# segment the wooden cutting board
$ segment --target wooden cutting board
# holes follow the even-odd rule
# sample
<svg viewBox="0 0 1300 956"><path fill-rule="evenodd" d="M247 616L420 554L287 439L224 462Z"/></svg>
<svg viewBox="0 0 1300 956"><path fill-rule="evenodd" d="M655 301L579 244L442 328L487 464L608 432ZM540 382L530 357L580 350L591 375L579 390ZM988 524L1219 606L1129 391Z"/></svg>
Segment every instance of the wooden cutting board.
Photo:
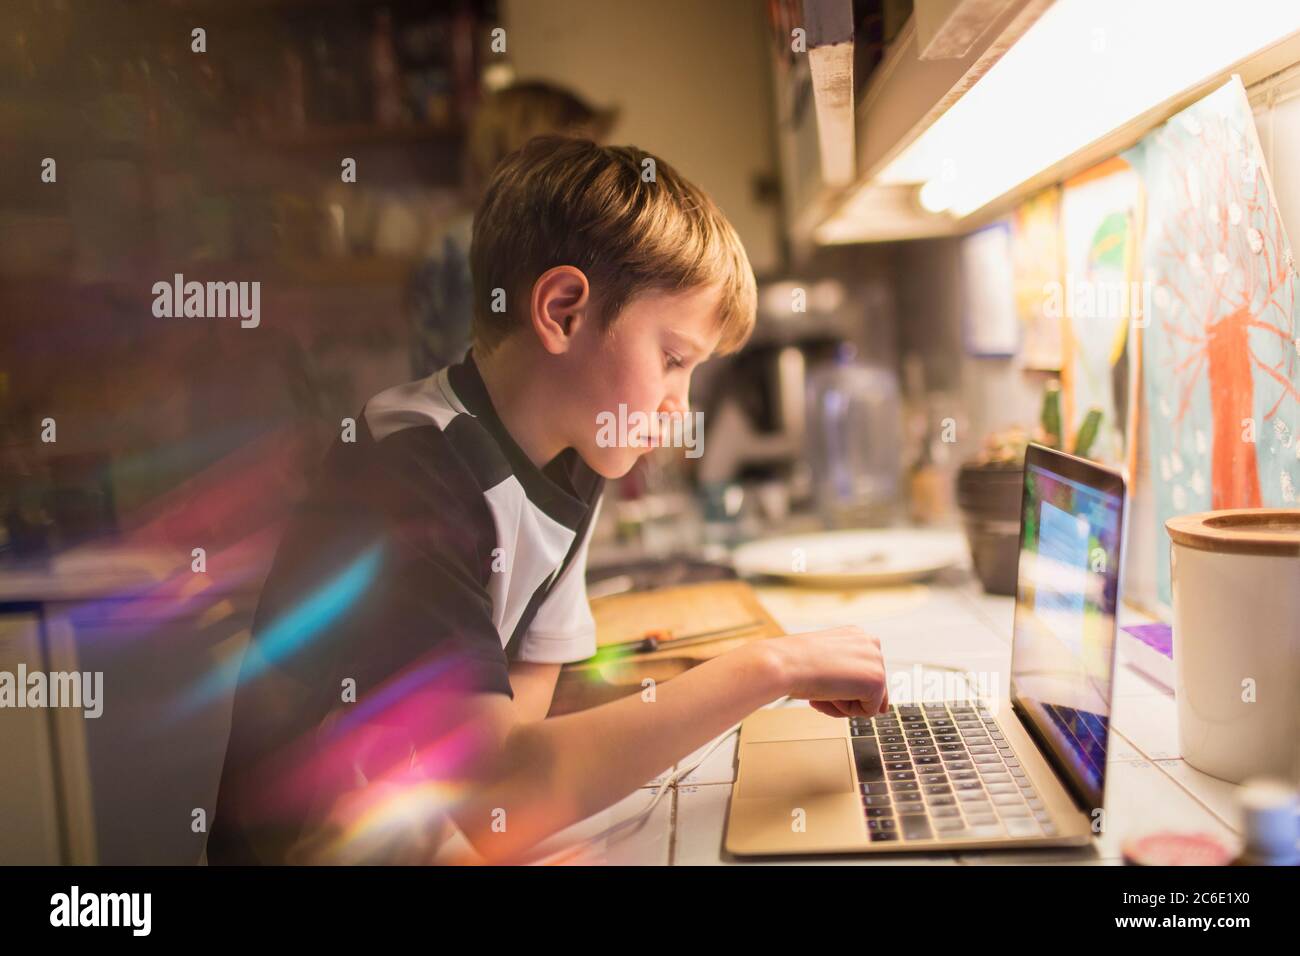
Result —
<svg viewBox="0 0 1300 956"><path fill-rule="evenodd" d="M598 654L589 660L563 666L550 713L554 715L585 709L643 690L642 681L649 678L660 684L700 663L752 641L785 633L760 603L752 588L741 580L700 583L599 598L590 603L596 623ZM635 645L652 632L660 639L661 648L647 652L634 651ZM691 639L676 647L672 639Z"/></svg>

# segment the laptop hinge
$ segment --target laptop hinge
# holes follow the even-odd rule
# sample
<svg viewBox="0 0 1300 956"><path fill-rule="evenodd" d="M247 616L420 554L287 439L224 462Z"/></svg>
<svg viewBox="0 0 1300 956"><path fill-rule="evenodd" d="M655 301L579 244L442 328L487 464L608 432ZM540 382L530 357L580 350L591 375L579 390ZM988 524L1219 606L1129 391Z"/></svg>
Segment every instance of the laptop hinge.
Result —
<svg viewBox="0 0 1300 956"><path fill-rule="evenodd" d="M1075 806L1081 813L1090 814L1093 808L1089 807L1090 799L1079 790L1072 776L1062 768L1055 752L1038 728L1028 716L1027 710L1021 706L1013 699L1011 703L1012 709L1021 726L1031 737L1042 755L1063 785Z"/></svg>

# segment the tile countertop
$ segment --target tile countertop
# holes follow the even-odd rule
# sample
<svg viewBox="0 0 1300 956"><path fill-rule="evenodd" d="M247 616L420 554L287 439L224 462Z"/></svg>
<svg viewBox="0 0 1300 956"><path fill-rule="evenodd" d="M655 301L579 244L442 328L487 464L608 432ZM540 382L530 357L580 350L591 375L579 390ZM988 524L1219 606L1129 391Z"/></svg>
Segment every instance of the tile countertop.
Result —
<svg viewBox="0 0 1300 956"><path fill-rule="evenodd" d="M1129 836L1157 830L1197 831L1215 835L1235 848L1239 842L1234 786L1188 767L1179 754L1173 694L1128 666L1122 654L1117 664L1108 777L1106 830L1087 847L1038 850L788 858L762 862L885 865L922 863L945 865L1016 864L1120 864L1122 842ZM880 638L891 674L891 696L898 690L900 668L913 675L913 685L921 690L957 676L946 670L923 670L925 661L978 675L991 691L1007 692L1013 599L987 596L966 573L948 572L934 582L858 592L762 587L757 590L766 607L790 633L843 624L857 624ZM543 863L662 865L747 864L723 852L722 844L734 770L736 743L734 735L666 792L646 819L589 845L574 846L649 807L663 774L615 805L543 843L536 858ZM1141 622L1138 614L1121 613L1122 624ZM707 746L676 765L689 768Z"/></svg>

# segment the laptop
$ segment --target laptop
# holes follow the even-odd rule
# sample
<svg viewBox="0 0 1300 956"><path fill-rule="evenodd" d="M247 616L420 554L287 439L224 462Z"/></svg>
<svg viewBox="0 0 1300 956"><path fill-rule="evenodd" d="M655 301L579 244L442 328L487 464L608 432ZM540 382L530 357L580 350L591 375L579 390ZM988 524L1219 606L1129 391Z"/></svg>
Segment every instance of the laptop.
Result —
<svg viewBox="0 0 1300 956"><path fill-rule="evenodd" d="M891 704L887 713L871 718L832 718L806 707L762 709L742 723L725 846L735 856L825 853L884 853L1082 845L1088 842L1103 801L1114 663L1126 489L1119 473L1033 443L1026 454L1020 522L1017 582L1009 687L990 697Z"/></svg>

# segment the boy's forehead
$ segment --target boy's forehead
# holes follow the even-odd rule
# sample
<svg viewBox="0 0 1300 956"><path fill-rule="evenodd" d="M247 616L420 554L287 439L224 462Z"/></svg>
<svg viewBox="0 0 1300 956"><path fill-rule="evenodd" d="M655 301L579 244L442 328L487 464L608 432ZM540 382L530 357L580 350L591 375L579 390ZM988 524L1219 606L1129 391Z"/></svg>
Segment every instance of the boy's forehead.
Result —
<svg viewBox="0 0 1300 956"><path fill-rule="evenodd" d="M642 304L660 320L666 329L701 351L710 352L717 343L721 335L720 317L721 289L717 286L701 286L695 288L676 292L670 291L658 292L642 300Z"/></svg>

